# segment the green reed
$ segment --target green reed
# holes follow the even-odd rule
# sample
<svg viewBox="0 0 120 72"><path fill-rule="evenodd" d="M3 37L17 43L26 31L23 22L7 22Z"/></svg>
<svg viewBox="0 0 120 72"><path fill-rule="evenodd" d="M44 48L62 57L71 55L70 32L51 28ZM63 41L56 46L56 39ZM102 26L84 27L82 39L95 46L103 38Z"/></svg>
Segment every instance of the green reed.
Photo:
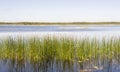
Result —
<svg viewBox="0 0 120 72"><path fill-rule="evenodd" d="M1 39L0 42L0 59L3 60L9 59L12 60L23 61L38 62L42 62L47 61L45 62L51 61L55 61L53 60L60 61L67 61L72 62L76 60L79 63L87 62L87 61L91 62L95 62L99 61L99 60L104 62L105 61L110 61L115 60L120 61L120 39L110 38L112 39L106 40L104 37L102 40L94 39L85 38L83 39L76 39L61 37L62 38L52 37L48 37L50 36L42 38L37 37L25 38L20 37L16 38L9 37L5 39Z"/></svg>

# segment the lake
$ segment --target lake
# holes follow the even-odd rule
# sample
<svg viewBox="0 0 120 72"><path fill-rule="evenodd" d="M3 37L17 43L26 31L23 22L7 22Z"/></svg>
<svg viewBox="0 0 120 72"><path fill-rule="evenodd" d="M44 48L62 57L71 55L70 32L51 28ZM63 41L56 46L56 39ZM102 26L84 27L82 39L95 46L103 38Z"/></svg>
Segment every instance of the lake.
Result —
<svg viewBox="0 0 120 72"><path fill-rule="evenodd" d="M120 31L120 26L21 26L23 25L19 26L16 26L12 25L14 26L3 25L1 26L0 27L0 32L27 32L40 31L41 32L42 31L57 32L73 32L88 31Z"/></svg>
<svg viewBox="0 0 120 72"><path fill-rule="evenodd" d="M28 36L26 37L37 36L35 35L39 36L44 37L42 36L48 35L61 36L72 37L76 38L85 37L90 37L95 38L93 37L98 38L105 37L107 38L112 37L116 37L120 36L120 26L21 26L23 25L16 26L12 25L14 26L3 25L1 26L0 27L0 35L1 33L0 37L13 36L21 36L25 37Z"/></svg>
<svg viewBox="0 0 120 72"><path fill-rule="evenodd" d="M72 38L76 39L89 37L90 38L96 38L100 40L103 38L104 38L108 39L112 37L117 38L119 38L120 36L120 26L23 26L21 25L17 26L13 26L4 25L0 26L0 39L3 39L9 36L14 37L16 37L15 38L20 36L21 37L29 38L30 37L35 36L39 37L50 36L63 37ZM0 72L119 72L120 70L120 66L119 62L115 61L115 64L114 62L109 64L109 61L105 60L96 62L96 63L85 62L83 67L84 71L82 71L79 64L75 62L72 63L66 62L65 63L60 61L61 62L55 62L57 61L52 62L42 63L31 63L28 61L23 61L23 63L15 61L13 61L9 59L4 59L6 60L0 60ZM97 69L95 69L95 67L92 70L88 68L95 66L94 65L99 66L101 66ZM104 65L104 68L101 67Z"/></svg>

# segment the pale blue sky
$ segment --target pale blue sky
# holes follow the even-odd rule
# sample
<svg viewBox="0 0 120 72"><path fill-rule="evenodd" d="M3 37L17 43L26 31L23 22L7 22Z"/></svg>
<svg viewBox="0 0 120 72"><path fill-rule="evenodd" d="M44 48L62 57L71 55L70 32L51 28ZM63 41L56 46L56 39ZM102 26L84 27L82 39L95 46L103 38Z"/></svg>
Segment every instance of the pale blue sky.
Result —
<svg viewBox="0 0 120 72"><path fill-rule="evenodd" d="M120 21L120 0L0 0L0 21L43 21L59 22L70 21Z"/></svg>

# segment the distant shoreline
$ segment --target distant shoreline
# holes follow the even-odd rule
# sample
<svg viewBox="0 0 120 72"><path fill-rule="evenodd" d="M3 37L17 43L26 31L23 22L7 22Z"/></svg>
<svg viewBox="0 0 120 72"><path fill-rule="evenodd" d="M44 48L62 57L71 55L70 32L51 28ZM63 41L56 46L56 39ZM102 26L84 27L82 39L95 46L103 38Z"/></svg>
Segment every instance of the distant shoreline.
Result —
<svg viewBox="0 0 120 72"><path fill-rule="evenodd" d="M0 25L120 25L120 22L0 22Z"/></svg>

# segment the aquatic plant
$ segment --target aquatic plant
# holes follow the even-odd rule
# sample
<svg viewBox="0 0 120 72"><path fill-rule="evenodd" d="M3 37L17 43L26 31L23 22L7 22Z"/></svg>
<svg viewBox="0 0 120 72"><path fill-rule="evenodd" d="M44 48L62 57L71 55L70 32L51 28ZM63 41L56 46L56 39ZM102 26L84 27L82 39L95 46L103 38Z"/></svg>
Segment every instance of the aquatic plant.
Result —
<svg viewBox="0 0 120 72"><path fill-rule="evenodd" d="M0 42L0 59L3 60L10 59L8 60L21 62L30 61L31 63L38 62L42 63L45 62L54 62L52 61L60 62L58 61L67 62L72 62L76 61L81 65L86 62L90 62L99 63L100 60L103 63L108 62L112 62L112 60L116 60L118 63L120 60L120 39L117 39L113 38L109 40L107 40L104 38L101 40L85 38L83 39L76 39L61 37L62 38L52 37L48 36L48 37L41 38L37 37L33 37L26 39L21 37L15 38L9 37L5 39L1 39Z"/></svg>

